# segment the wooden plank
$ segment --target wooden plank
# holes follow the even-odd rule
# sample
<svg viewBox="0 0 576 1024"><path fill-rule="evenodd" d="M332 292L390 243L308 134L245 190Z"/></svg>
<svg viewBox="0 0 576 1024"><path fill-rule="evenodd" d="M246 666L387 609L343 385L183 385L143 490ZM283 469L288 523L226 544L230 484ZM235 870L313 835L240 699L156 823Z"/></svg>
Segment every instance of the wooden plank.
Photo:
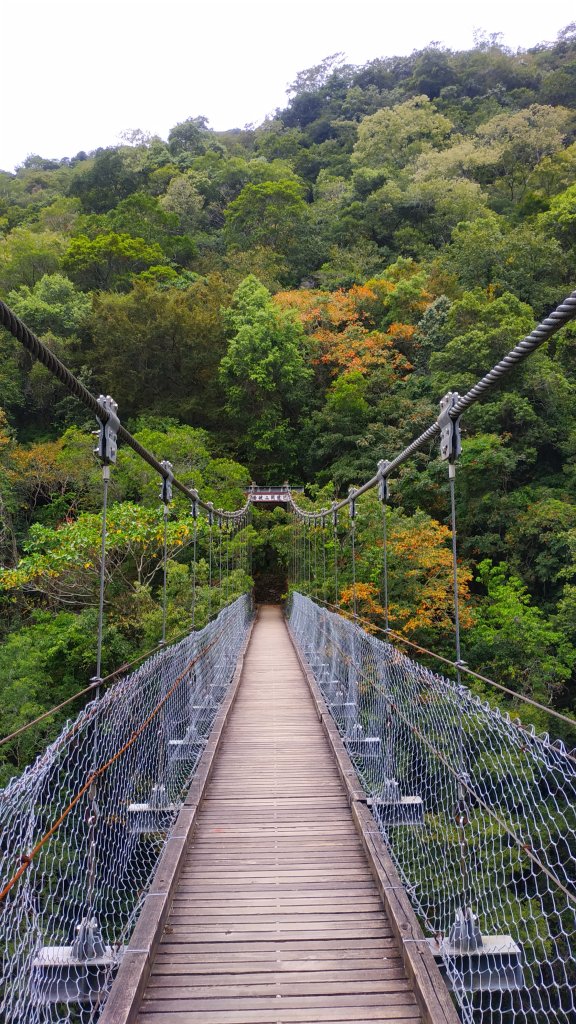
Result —
<svg viewBox="0 0 576 1024"><path fill-rule="evenodd" d="M239 688L245 655L251 639L254 623L250 624L228 693L216 715L211 732L183 807L175 824L174 835L183 837L171 840L166 846L151 884L151 892L161 892L163 896L146 898L127 951L124 955L103 1011L99 1018L99 1024L130 1024L136 1017L138 1005L144 992L155 950L160 940L178 878L189 844L195 820L204 791L208 784L212 767Z"/></svg>
<svg viewBox="0 0 576 1024"><path fill-rule="evenodd" d="M137 1017L141 1024L284 1024L318 1024L325 1021L420 1021L421 1017L391 924L383 911L378 884L371 873L364 845L350 813L350 801L358 792L350 778L344 789L340 775L347 770L346 761L336 764L318 705L313 699L278 609L263 607L244 660L242 681L195 825L194 831ZM127 1017L102 1018L103 1024L124 1024L137 1018L135 1005Z"/></svg>
<svg viewBox="0 0 576 1024"><path fill-rule="evenodd" d="M384 1002L388 1013L393 1006L402 1007L412 1010L416 1003L415 996L411 993L386 992L384 1000L380 993L363 993L361 1000L356 994L347 994L282 996L282 1009L306 1009L310 1016L316 1008L339 1007L357 1007L360 1002L362 1007L375 1006L382 1011ZM211 996L207 998L182 998L177 992L172 996L169 989L161 999L145 995L142 1004L142 1011L153 1013L175 1011L182 1013L191 1010L196 1012L201 1011L234 1010L239 997L225 998ZM270 1010L278 1008L277 995L271 998L267 996L254 996L242 1001L248 1009Z"/></svg>
<svg viewBox="0 0 576 1024"><path fill-rule="evenodd" d="M393 948L398 956L398 942L392 934L378 939L371 937L363 937L356 940L354 949L350 949L349 941L343 937L324 939L320 942L312 936L297 939L287 938L279 944L275 936L273 940L263 938L253 942L244 939L226 943L221 940L214 942L204 938L196 940L191 935L186 942L176 943L170 934L165 932L157 956L164 952L168 954L188 950L194 954L215 953L221 955L225 951L227 958L230 951L252 953L256 951L277 952L292 952L296 951L300 954L304 951L311 950L329 953L338 950L338 957L366 955L366 951Z"/></svg>
<svg viewBox="0 0 576 1024"><path fill-rule="evenodd" d="M384 1009L369 1006L338 1008L315 1008L311 1016L310 1010L293 1010L277 1006L271 1011L236 1009L219 1012L215 1010L194 1012L141 1012L137 1019L140 1024L322 1024L332 1022L374 1022L384 1024L397 1020L419 1022L421 1018L416 1007L391 1006Z"/></svg>
<svg viewBox="0 0 576 1024"><path fill-rule="evenodd" d="M317 942L330 938L353 943L361 939L384 939L396 937L388 922L381 925L376 924L340 924L330 921L324 922L290 922L286 924L271 922L218 922L196 925L193 919L175 925L169 925L170 931L164 933L167 942L173 945L183 943L189 945L192 935L195 944L247 942L260 942L273 941L279 944L295 939L303 942L313 940Z"/></svg>
<svg viewBox="0 0 576 1024"><path fill-rule="evenodd" d="M324 968L320 970L286 970L279 972L278 968L255 970L252 964L247 970L245 965L241 965L243 970L225 971L219 970L211 972L190 969L190 964L167 965L160 968L154 966L148 985L160 986L169 982L176 984L178 976L182 976L184 984L191 986L223 986L233 984L283 984L308 983L319 977L322 982L338 982L342 984L359 981L386 981L404 978L404 972L399 958L395 967L374 966L349 970ZM402 984L408 983L404 979Z"/></svg>
<svg viewBox="0 0 576 1024"><path fill-rule="evenodd" d="M386 957L379 951L370 959L364 950L364 957L340 957L335 960L321 957L311 952L299 954L303 959L281 959L270 953L248 959L245 954L229 954L225 960L220 952L211 956L198 954L166 957L157 954L151 975L175 974L184 973L189 977L209 975L256 975L263 970L268 974L321 974L334 972L352 975L368 971L386 972L398 969L403 971L401 959L398 955Z"/></svg>
<svg viewBox="0 0 576 1024"><path fill-rule="evenodd" d="M337 977L327 980L304 980L300 977L295 981L283 980L270 973L265 982L257 982L252 979L240 983L236 980L226 982L221 978L199 984L196 979L192 985L190 978L179 976L150 977L147 987L147 998L154 999L174 998L183 1001L217 998L222 999L283 998L303 998L309 996L329 996L332 1002L334 997L345 995L386 995L386 1000L410 1003L414 1002L414 996L405 999L400 997L411 991L410 984L405 977L395 978L354 979Z"/></svg>
<svg viewBox="0 0 576 1024"><path fill-rule="evenodd" d="M355 785L351 782L347 764L351 763L336 726L329 712L316 682L310 673L306 673L306 678L321 719L324 725L327 738L337 760L340 775L349 792L352 814L394 931L401 949L405 966L414 988L426 1024L459 1024L459 1016L422 932L402 883L378 830L377 824L365 803L365 795L357 793Z"/></svg>
<svg viewBox="0 0 576 1024"><path fill-rule="evenodd" d="M252 914L256 908L268 912L277 909L281 912L290 911L296 913L304 912L308 913L312 910L323 912L331 911L335 914L352 912L381 911L381 899L376 895L362 899L342 896L337 900L332 896L317 898L311 897L302 903L304 897L297 895L290 900L267 897L263 899L254 897L231 900L215 900L211 902L204 899L200 900L177 894L173 902L173 911L193 909L198 912L210 912L212 916L227 916L233 913L241 918L245 913Z"/></svg>

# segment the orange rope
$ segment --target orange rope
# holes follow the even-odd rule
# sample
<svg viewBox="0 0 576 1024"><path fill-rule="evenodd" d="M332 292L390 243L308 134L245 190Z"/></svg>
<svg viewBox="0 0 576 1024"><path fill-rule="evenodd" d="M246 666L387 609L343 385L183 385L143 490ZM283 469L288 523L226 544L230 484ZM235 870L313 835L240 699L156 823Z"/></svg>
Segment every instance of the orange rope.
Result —
<svg viewBox="0 0 576 1024"><path fill-rule="evenodd" d="M115 754L110 757L108 761L91 774L80 790L73 798L59 817L28 854L21 855L22 865L0 892L0 902L4 899L30 865L33 859L57 830L81 798L95 781L105 773L133 744L156 716L161 709L196 663L215 645L221 634L220 632L196 657L189 662L185 669L177 678L171 688L140 726Z"/></svg>

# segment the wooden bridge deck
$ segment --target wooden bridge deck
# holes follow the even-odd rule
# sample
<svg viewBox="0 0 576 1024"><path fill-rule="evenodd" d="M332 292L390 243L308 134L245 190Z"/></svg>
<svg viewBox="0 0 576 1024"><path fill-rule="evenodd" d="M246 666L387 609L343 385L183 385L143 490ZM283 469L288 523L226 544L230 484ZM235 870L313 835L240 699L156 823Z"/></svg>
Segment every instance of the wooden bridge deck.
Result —
<svg viewBox="0 0 576 1024"><path fill-rule="evenodd" d="M240 687L201 810L167 923L159 945L137 1018L139 1024L299 1024L336 1021L417 1022L422 1018L353 819L347 797L279 608L266 606L260 612L246 656Z"/></svg>

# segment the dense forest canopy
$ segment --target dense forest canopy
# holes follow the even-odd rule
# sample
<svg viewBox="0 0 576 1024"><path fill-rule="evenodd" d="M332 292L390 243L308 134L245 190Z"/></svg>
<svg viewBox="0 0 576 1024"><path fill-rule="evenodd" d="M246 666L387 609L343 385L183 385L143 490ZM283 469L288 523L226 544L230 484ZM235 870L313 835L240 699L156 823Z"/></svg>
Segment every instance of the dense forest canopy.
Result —
<svg viewBox="0 0 576 1024"><path fill-rule="evenodd" d="M0 291L4 299L93 392L113 394L125 425L217 503L237 507L247 482L304 482L316 508L373 474L377 460L395 454L436 416L438 400L448 389L465 390L573 288L576 277L576 25L569 26L550 44L514 53L487 35L470 51L454 52L433 44L408 56L376 59L361 67L346 64L338 53L296 76L287 106L259 127L217 132L198 114L173 127L166 140L135 131L123 144L57 161L31 154L15 173L0 172ZM538 699L572 711L576 702L576 327L569 327L467 417L457 491L466 657L473 666ZM0 731L6 731L81 685L93 668L96 542L100 490L85 411L5 333L0 339L0 594L3 611L0 681L3 693ZM393 627L452 654L446 469L426 453L404 467L392 485L390 519ZM158 638L158 483L125 451L113 478L113 563L119 572L107 589L107 668ZM177 632L187 621L191 564L187 507L175 501L171 519L170 628ZM381 622L379 587L381 544L376 503L367 502L359 526L362 612ZM273 542L283 558L288 547L283 512L267 518L254 543ZM340 600L351 600L343 548ZM8 755L10 770L28 755L20 748ZM205 551L197 564L201 583L207 588Z"/></svg>

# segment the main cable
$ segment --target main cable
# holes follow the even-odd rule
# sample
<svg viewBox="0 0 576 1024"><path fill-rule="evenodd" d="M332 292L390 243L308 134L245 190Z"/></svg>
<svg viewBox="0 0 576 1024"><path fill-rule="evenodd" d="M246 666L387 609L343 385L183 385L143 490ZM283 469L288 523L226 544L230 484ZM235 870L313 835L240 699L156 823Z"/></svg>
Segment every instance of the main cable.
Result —
<svg viewBox="0 0 576 1024"><path fill-rule="evenodd" d="M7 329L23 346L30 354L40 362L65 386L68 391L82 402L104 424L108 422L111 414L71 372L4 302L0 299L0 325ZM147 449L124 427L120 424L117 431L118 438L123 441L166 481L169 477L167 470L157 458ZM208 512L210 506L200 498L197 491L189 488L174 476L172 482L173 486ZM242 508L231 512L218 510L221 515L228 520L237 520L247 509L251 501L249 499Z"/></svg>
<svg viewBox="0 0 576 1024"><path fill-rule="evenodd" d="M462 414L491 390L510 372L572 320L576 318L576 289L557 306L557 308L515 346L463 396L459 396L449 411L449 417L455 422ZM331 511L335 512L347 506L361 495L379 485L383 477L388 478L391 473L438 435L442 428L440 420L436 420L418 437L393 459L386 463L384 471L379 467L378 472L371 478L359 487L351 489L348 496L332 504ZM288 499L294 512L303 519L311 518L318 514L317 510L308 510L300 508L296 503L290 490Z"/></svg>

